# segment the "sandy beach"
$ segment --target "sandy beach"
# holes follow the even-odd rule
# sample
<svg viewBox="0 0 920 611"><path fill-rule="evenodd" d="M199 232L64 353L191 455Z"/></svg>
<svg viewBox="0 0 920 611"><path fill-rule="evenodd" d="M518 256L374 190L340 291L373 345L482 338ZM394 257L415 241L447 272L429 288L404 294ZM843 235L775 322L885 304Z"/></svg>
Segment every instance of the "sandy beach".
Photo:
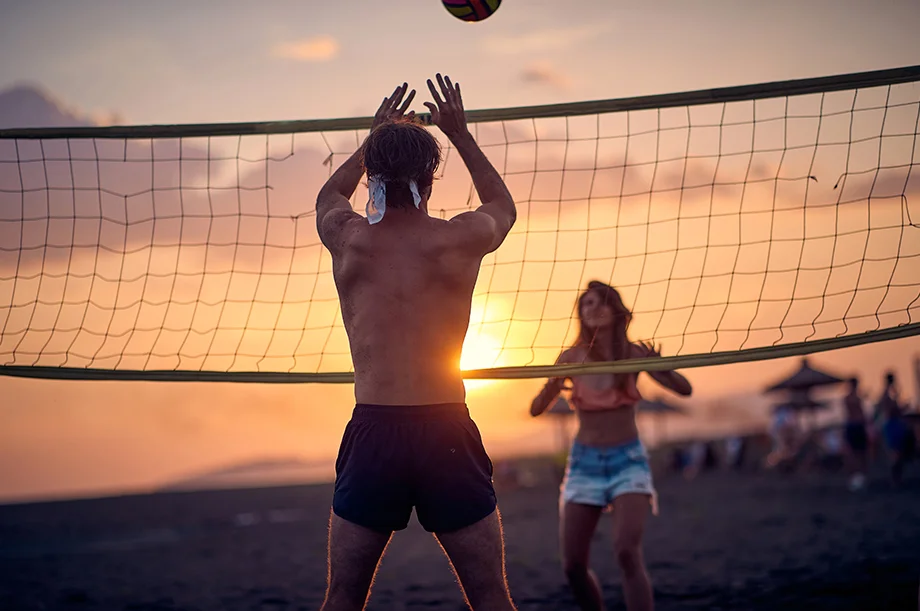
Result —
<svg viewBox="0 0 920 611"><path fill-rule="evenodd" d="M69 609L78 610L317 610L324 592L326 527L332 487L324 485L145 495L89 500L0 506L0 608L7 610ZM920 467L915 463L901 489L892 488L882 469L874 474L867 492L849 493L842 473L779 474L712 471L689 482L677 474L658 474L661 514L651 521L645 547L658 609L835 610L916 610L920 569ZM514 597L521 610L545 611L575 608L559 569L557 536L557 487L549 476L530 487L503 486L498 493L506 532L508 574ZM368 608L372 610L439 609L455 611L465 607L448 565L435 542L413 521L407 531L396 534L382 563ZM604 584L605 597L611 610L624 608L610 543L610 518L601 522L592 562Z"/></svg>

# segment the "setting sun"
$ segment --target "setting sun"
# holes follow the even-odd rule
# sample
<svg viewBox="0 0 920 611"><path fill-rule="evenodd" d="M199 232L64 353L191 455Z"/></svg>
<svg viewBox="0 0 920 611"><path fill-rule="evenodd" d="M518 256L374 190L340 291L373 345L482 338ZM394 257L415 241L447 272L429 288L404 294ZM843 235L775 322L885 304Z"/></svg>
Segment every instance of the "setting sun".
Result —
<svg viewBox="0 0 920 611"><path fill-rule="evenodd" d="M464 371L489 368L497 366L502 347L501 342L492 336L481 332L470 331L465 339L460 360L460 369ZM495 380L465 380L465 384L468 390L480 388L492 384Z"/></svg>

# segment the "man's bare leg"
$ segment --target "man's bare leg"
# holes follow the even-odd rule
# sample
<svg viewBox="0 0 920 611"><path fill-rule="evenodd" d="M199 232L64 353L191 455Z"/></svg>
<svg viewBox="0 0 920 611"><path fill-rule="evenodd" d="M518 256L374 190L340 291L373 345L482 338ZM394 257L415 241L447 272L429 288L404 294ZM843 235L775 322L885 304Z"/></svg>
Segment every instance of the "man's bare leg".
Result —
<svg viewBox="0 0 920 611"><path fill-rule="evenodd" d="M350 522L332 513L330 522L328 554L327 592L320 611L358 611L364 609L379 562L393 533L381 533Z"/></svg>
<svg viewBox="0 0 920 611"><path fill-rule="evenodd" d="M459 530L447 533L435 533L436 537L449 559L460 583L467 601L473 611L514 611L516 608L512 602L506 579L504 556L504 544L499 512L497 508L492 514L472 525Z"/></svg>

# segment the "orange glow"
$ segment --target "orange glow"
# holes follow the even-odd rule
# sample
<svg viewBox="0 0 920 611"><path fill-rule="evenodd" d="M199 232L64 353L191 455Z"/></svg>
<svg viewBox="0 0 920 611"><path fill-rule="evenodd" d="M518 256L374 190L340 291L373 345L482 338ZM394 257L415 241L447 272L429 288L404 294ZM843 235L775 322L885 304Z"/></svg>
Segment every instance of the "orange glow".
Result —
<svg viewBox="0 0 920 611"><path fill-rule="evenodd" d="M464 342L459 368L463 371L488 368L497 366L503 344L497 339L485 333L469 331ZM494 384L495 380L465 380L465 385L468 391L478 390Z"/></svg>

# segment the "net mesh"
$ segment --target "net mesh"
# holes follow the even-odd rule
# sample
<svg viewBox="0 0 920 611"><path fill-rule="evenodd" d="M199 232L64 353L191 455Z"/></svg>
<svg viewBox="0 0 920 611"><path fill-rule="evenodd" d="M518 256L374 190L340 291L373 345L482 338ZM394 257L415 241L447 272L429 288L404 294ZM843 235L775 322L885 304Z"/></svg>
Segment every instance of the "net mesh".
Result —
<svg viewBox="0 0 920 611"><path fill-rule="evenodd" d="M914 81L823 92L552 117L526 116L471 123L471 131L507 183L518 206L518 221L502 247L484 259L474 295L471 322L461 366L472 369L551 365L576 332L575 301L589 280L598 279L617 287L634 314L631 337L661 343L664 355L705 355L811 343L900 327L912 333L920 316L920 84ZM317 238L313 206L321 184L362 141L366 129L220 135L110 137L0 132L0 366L11 369L92 370L116 377L126 371L214 372L232 377L254 372L324 376L353 370L327 253ZM431 197L430 214L446 218L479 205L469 175L455 151L444 141L446 158ZM368 194L363 183L353 201L361 212Z"/></svg>

